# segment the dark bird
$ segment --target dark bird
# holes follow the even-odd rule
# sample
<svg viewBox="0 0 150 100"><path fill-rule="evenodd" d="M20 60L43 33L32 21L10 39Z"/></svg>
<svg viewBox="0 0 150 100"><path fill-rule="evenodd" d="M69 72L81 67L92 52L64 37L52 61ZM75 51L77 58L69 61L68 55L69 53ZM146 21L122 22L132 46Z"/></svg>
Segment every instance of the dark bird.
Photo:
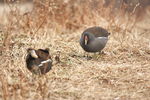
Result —
<svg viewBox="0 0 150 100"><path fill-rule="evenodd" d="M110 34L107 30L101 27L91 27L87 29L82 33L80 40L80 44L83 49L87 52L91 52L95 53L96 52L100 52L105 46L108 40L108 37Z"/></svg>
<svg viewBox="0 0 150 100"><path fill-rule="evenodd" d="M31 48L30 47L27 51L28 54L26 58L26 63L27 67L32 73L37 74L39 75L44 74L50 71L50 70L52 66L52 61L51 57L49 53L49 49L40 49L36 50Z"/></svg>

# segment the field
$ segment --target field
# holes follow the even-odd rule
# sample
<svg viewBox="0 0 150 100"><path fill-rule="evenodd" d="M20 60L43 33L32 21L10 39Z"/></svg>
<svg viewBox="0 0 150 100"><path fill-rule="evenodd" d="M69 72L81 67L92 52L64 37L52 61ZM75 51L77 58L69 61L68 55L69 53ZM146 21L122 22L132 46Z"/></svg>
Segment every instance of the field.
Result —
<svg viewBox="0 0 150 100"><path fill-rule="evenodd" d="M72 6L68 5L70 3L61 3L57 0L56 5L52 3L51 8L47 8L47 3L44 2L45 7L41 5L44 3L36 3L36 6L29 5L33 11L29 10L29 12L21 11L13 6L9 5L5 8L5 12L0 11L0 21L1 19L0 28L0 100L71 100L150 100L150 21L149 17L150 15L146 14L139 18L134 15L123 15L121 12L117 17L109 16L110 12L110 8L104 9L105 8L100 9L100 13L104 10L106 11L101 14L98 12L93 12L90 10L95 8L80 9L83 7L78 6L70 10ZM104 50L104 54L89 54L93 59L86 59L85 53L78 43L82 32L90 26L100 26L106 28L111 34L108 42ZM36 49L43 48L49 48L53 61L53 65L52 70L45 75L39 76L33 75L26 67L25 59L27 54L27 49L31 47ZM55 59L56 55L60 57L60 63L56 63ZM1 11L3 7L1 4ZM58 4L60 8L57 8Z"/></svg>

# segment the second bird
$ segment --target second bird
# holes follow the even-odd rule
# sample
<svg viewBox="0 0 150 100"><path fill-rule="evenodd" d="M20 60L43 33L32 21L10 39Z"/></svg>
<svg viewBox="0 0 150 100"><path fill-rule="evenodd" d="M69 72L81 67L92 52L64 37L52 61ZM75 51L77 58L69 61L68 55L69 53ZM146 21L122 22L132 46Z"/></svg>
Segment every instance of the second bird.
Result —
<svg viewBox="0 0 150 100"><path fill-rule="evenodd" d="M101 27L98 27L94 26L96 27L91 27L85 30L82 34L80 40L80 44L83 49L87 52L91 52L95 53L96 52L100 52L105 46L108 40L108 37L110 34L107 30Z"/></svg>
<svg viewBox="0 0 150 100"><path fill-rule="evenodd" d="M30 48L27 50L28 54L26 58L26 61L27 67L32 73L37 74L39 75L44 74L50 71L50 70L52 66L52 61L51 57L49 53L49 49L48 48L44 49L39 49L37 50Z"/></svg>

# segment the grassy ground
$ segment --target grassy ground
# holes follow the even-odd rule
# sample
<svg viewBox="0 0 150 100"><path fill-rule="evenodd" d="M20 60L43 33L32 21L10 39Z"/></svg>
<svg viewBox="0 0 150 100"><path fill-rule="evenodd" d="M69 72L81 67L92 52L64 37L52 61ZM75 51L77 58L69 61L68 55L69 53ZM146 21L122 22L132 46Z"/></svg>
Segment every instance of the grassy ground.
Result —
<svg viewBox="0 0 150 100"><path fill-rule="evenodd" d="M135 27L133 29L123 28L114 25L104 25L106 23L101 23L108 29L111 33L107 46L104 50L105 54L100 55L98 54L88 54L93 57L91 60L87 60L84 56L85 54L83 50L79 44L79 39L81 34L85 27L79 29L75 31L64 31L64 29L59 28L59 31L57 26L52 28L47 25L45 27L41 27L35 34L29 34L32 32L29 30L24 30L17 28L10 29L11 24L10 23L5 26L1 27L0 40L1 47L0 54L0 98L6 100L46 100L111 100L150 100L150 43L149 30L141 29L139 32L139 28ZM51 71L45 75L41 76L34 76L27 70L25 62L25 58L27 54L26 50L30 47L35 48L49 48L51 54L54 61L53 66ZM55 56L60 54L60 63L55 64ZM89 27L90 25L85 26Z"/></svg>

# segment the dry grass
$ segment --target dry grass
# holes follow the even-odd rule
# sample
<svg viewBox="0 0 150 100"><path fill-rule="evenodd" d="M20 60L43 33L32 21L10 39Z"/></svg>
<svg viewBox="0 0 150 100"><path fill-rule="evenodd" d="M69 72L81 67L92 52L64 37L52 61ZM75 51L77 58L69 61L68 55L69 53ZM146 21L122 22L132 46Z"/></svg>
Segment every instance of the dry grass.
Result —
<svg viewBox="0 0 150 100"><path fill-rule="evenodd" d="M118 17L114 18L103 18L100 16L107 16L109 11L110 10L106 11L103 15L99 15L98 12L88 16L90 9L86 8L86 9L79 10L75 13L70 13L68 5L59 3L59 1L55 2L59 4L67 11L63 11L64 16L60 17L57 16L62 13L55 11L61 11L57 9L54 10L55 7L50 11L44 7L39 9L35 9L31 12L23 14L20 14L19 10L11 10L11 13L8 13L5 18L10 21L6 22L2 21L0 29L1 33L0 34L0 60L0 99L7 100L53 100L113 100L149 100L150 98L150 34L149 36L150 31L146 26L145 30L135 26L135 21L131 18L127 20ZM112 33L109 41L105 49L105 55L99 55L89 54L93 57L91 60L87 60L84 56L84 52L79 44L79 38L82 32L85 28L94 25L98 25L102 26L106 28ZM60 60L61 62L56 65L54 65L51 71L45 75L41 76L35 76L30 73L27 69L25 63L26 51L28 47L39 48L50 48L50 52L55 62L55 57L60 51ZM76 7L79 9L80 5ZM45 5L50 3L44 3ZM11 17L7 16L11 14ZM85 15L81 14L84 12ZM0 17L2 19L4 17ZM40 10L45 9L42 11Z"/></svg>

